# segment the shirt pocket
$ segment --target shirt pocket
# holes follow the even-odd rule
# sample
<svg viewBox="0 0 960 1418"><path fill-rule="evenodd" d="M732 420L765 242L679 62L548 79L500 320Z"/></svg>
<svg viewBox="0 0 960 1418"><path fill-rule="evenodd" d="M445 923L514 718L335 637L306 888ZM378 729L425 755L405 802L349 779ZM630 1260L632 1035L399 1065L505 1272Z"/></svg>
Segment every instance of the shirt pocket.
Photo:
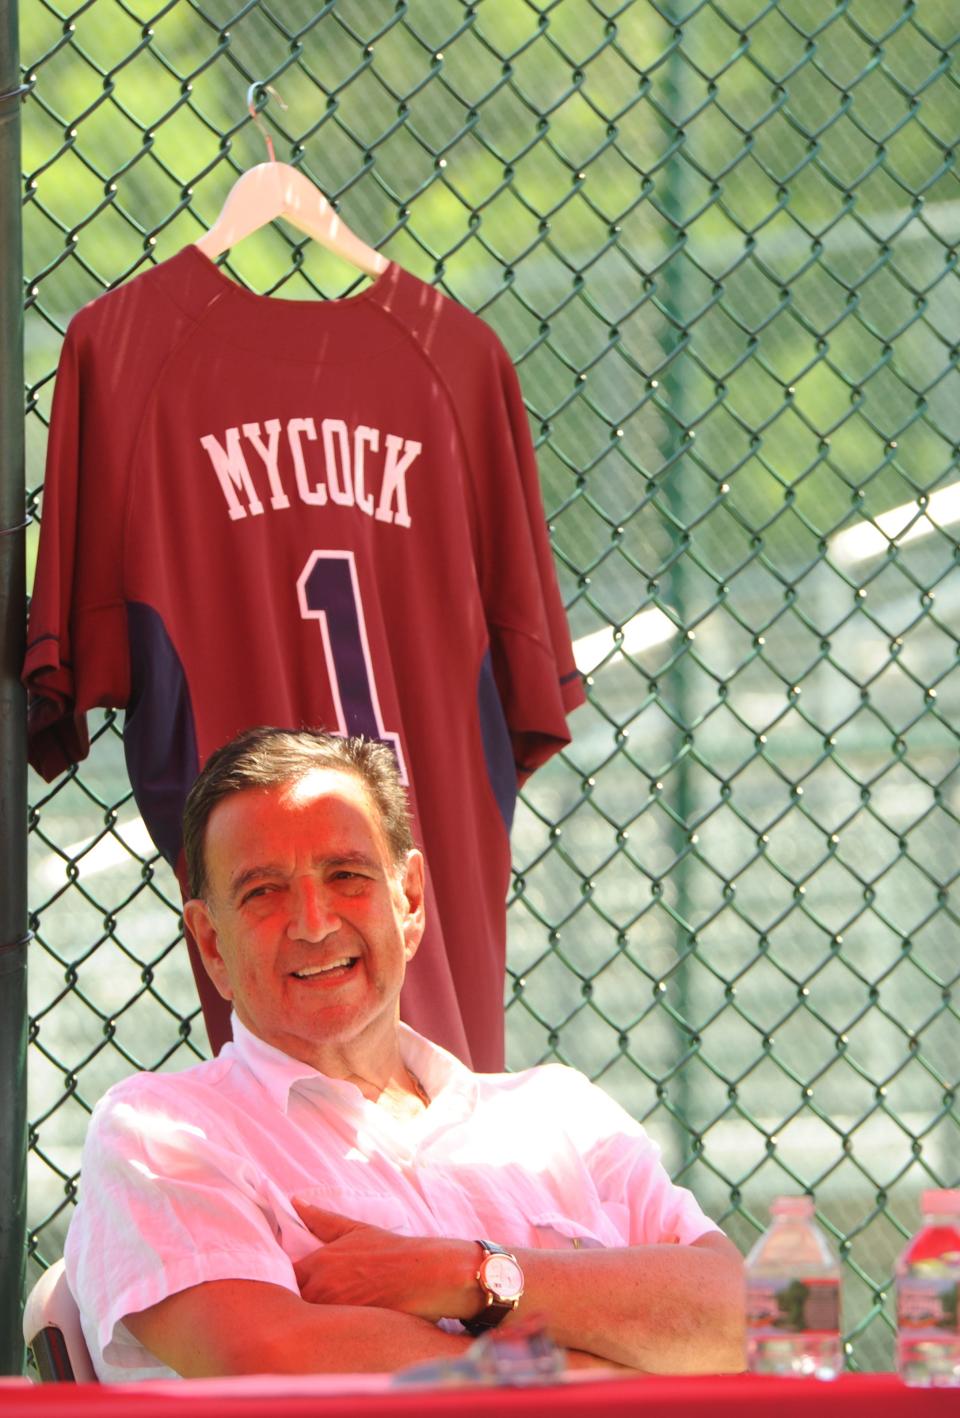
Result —
<svg viewBox="0 0 960 1418"><path fill-rule="evenodd" d="M383 1193L366 1192L354 1189L346 1190L322 1185L299 1189L296 1194L298 1199L356 1221L375 1226L402 1235L413 1235L415 1231L410 1213L400 1198Z"/></svg>
<svg viewBox="0 0 960 1418"><path fill-rule="evenodd" d="M603 1212L591 1218L589 1225L556 1212L542 1212L530 1217L537 1236L537 1244L544 1249L593 1249L627 1245L628 1209L624 1206L608 1203ZM619 1215L610 1215L605 1213L623 1213Z"/></svg>

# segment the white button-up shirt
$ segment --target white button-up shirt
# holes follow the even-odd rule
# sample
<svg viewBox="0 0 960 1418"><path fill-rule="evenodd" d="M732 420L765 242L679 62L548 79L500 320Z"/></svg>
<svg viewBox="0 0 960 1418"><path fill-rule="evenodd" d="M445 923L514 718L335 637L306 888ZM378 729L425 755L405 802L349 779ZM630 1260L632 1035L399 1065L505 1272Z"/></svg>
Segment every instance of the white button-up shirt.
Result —
<svg viewBox="0 0 960 1418"><path fill-rule="evenodd" d="M234 1016L233 1039L216 1059L170 1075L140 1073L111 1088L94 1110L84 1150L80 1201L65 1246L67 1274L98 1375L106 1381L171 1376L133 1337L121 1320L190 1285L227 1278L271 1282L298 1293L293 1265L318 1245L290 1203L293 1197L405 1234L488 1239L509 1247L627 1246L676 1239L686 1244L715 1229L687 1190L672 1185L645 1130L584 1075L560 1065L539 1066L515 1074L479 1075L405 1026L401 1026L401 1056L431 1098L429 1109L404 1121L364 1097L356 1085L326 1076L255 1037Z"/></svg>

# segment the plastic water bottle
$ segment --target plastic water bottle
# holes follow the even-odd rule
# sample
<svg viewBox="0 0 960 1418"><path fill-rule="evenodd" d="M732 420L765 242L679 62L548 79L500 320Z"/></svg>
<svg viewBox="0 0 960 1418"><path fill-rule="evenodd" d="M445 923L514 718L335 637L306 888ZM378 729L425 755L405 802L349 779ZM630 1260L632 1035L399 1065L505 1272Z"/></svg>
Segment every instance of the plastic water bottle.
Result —
<svg viewBox="0 0 960 1418"><path fill-rule="evenodd" d="M960 1189L924 1191L921 1201L922 1226L900 1256L896 1271L897 1315L897 1367L903 1382L911 1386L960 1387Z"/></svg>
<svg viewBox="0 0 960 1418"><path fill-rule="evenodd" d="M775 1198L770 1207L771 1225L750 1251L746 1261L747 1327L747 1364L753 1373L834 1379L844 1366L840 1330L840 1261L827 1237L814 1220L814 1202L807 1196Z"/></svg>

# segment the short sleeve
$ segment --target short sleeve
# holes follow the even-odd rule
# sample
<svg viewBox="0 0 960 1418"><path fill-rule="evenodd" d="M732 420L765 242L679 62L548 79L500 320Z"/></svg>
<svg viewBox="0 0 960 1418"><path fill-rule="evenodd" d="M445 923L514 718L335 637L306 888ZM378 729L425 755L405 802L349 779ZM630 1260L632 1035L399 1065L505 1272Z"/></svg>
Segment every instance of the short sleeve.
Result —
<svg viewBox="0 0 960 1418"><path fill-rule="evenodd" d="M566 614L558 588L529 425L517 375L504 347L496 340L493 376L495 386L484 410L483 458L486 468L479 491L483 545L481 551L481 579L489 629L493 671L510 734L520 783L571 739L565 716L585 699L580 672L575 665Z"/></svg>
<svg viewBox="0 0 960 1418"><path fill-rule="evenodd" d="M581 1080L581 1090L568 1124L603 1203L624 1209L629 1218L629 1245L660 1243L675 1240L687 1245L709 1232L720 1232L720 1228L707 1217L690 1191L673 1183L660 1160L660 1149L643 1127L603 1090L580 1075L573 1075Z"/></svg>
<svg viewBox="0 0 960 1418"><path fill-rule="evenodd" d="M43 524L29 623L23 681L30 694L29 715L30 761L48 781L66 764L82 759L89 749L85 722L74 718L73 650L69 628L70 588L76 531L79 458L79 375L76 349L69 337L64 344L57 373L48 445Z"/></svg>
<svg viewBox="0 0 960 1418"><path fill-rule="evenodd" d="M282 1249L265 1209L258 1202L258 1174L239 1149L232 1148L213 1119L188 1123L170 1113L156 1096L137 1079L135 1090L114 1090L95 1109L83 1154L80 1202L69 1229L65 1249L68 1282L81 1310L85 1331L94 1337L106 1367L139 1370L156 1362L121 1323L125 1315L136 1313L185 1288L216 1279L242 1279L272 1283L298 1293L291 1260Z"/></svg>
<svg viewBox="0 0 960 1418"><path fill-rule="evenodd" d="M120 438L121 403L104 419L105 392L97 388L95 347L82 336L83 321L77 316L68 329L58 367L49 433L38 558L27 632L27 647L22 677L29 694L28 749L30 762L47 781L88 754L86 710L96 705L124 705L127 692L125 616L120 592L122 555L119 533L123 512L123 487L113 484L109 474L113 444Z"/></svg>

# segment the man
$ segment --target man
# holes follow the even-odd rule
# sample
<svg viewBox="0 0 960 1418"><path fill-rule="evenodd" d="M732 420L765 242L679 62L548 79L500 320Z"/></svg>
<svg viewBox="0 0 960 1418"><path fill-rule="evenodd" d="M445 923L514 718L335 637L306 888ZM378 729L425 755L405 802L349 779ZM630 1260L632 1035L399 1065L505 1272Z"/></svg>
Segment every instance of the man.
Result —
<svg viewBox="0 0 960 1418"><path fill-rule="evenodd" d="M212 756L188 797L183 831L192 895L184 910L212 980L234 1010L234 1041L215 1059L173 1075L140 1074L112 1088L95 1110L84 1154L81 1201L67 1239L67 1272L98 1372L104 1378L270 1372L392 1370L416 1361L462 1353L480 1329L537 1313L576 1362L663 1372L722 1371L742 1367L742 1272L739 1254L684 1190L671 1185L644 1130L580 1074L555 1064L511 1075L477 1075L398 1021L399 988L424 930L423 855L413 846L403 791L390 750L379 744L318 734L254 728ZM479 870L464 843L464 871Z"/></svg>

